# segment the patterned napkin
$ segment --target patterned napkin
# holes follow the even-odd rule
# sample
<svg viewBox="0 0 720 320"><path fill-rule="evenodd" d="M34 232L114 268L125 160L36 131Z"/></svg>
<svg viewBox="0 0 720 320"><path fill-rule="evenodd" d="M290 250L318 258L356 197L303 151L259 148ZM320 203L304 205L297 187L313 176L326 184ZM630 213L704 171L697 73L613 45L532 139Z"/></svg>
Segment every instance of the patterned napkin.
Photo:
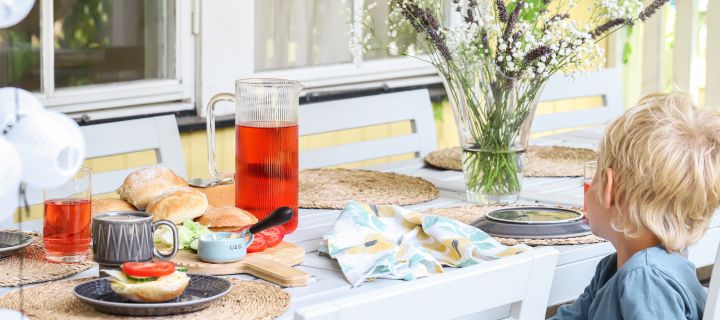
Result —
<svg viewBox="0 0 720 320"><path fill-rule="evenodd" d="M401 207L389 205L369 205L351 201L343 210L332 229L324 235L319 251L337 260L344 274L353 287L378 278L412 280L435 273L443 272L443 266L462 267L478 264L485 260L491 260L514 255L531 249L527 245L504 246L479 229L444 217L420 214Z"/></svg>

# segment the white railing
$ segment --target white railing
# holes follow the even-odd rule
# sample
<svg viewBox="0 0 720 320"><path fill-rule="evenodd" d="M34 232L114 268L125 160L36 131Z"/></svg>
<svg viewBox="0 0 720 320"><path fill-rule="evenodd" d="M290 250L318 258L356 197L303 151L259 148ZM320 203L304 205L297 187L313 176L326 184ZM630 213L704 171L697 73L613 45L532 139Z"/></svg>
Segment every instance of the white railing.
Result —
<svg viewBox="0 0 720 320"><path fill-rule="evenodd" d="M715 106L720 106L720 0L710 0L706 17L707 25L707 46L706 85L705 91L707 104Z"/></svg>
<svg viewBox="0 0 720 320"><path fill-rule="evenodd" d="M700 96L700 89L704 87L704 105L720 107L720 0L677 0L674 6L674 19L669 19L663 14L657 14L646 21L643 27L642 54L642 77L641 90L643 94L662 91L669 89L677 89L690 92L698 101L703 101ZM667 42L666 32L666 23L674 23L674 44L671 55L665 54ZM701 10L705 15L704 21L707 32L700 32ZM699 52L699 43L702 39L706 45L704 52ZM666 87L669 79L672 88ZM672 10L673 8L666 6L665 10ZM673 59L669 66L667 59ZM704 66L698 65L704 61ZM707 3L706 11L701 6L705 7Z"/></svg>

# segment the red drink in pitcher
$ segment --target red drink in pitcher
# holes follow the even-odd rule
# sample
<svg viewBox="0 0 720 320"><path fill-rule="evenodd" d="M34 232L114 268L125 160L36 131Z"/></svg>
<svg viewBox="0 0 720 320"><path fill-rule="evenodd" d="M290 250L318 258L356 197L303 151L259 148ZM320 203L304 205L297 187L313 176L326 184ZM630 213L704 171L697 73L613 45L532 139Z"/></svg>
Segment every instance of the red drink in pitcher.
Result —
<svg viewBox="0 0 720 320"><path fill-rule="evenodd" d="M291 220L283 225L288 234L296 230L298 222L298 125L291 123L286 124L273 122L258 122L246 122L236 126L235 206L250 212L259 219L263 219L278 207L286 206L293 209L294 214Z"/></svg>
<svg viewBox="0 0 720 320"><path fill-rule="evenodd" d="M43 235L45 248L45 252L51 256L63 257L70 256L82 256L87 254L91 240L91 228L90 224L91 218L91 204L90 200L84 199L57 199L44 201L44 220Z"/></svg>

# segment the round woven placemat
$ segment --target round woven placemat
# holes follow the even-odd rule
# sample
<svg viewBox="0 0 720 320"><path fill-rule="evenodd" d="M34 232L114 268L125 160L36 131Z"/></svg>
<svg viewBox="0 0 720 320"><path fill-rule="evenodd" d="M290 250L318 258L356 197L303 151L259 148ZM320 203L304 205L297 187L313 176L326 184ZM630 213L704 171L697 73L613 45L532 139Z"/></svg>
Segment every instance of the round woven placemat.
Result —
<svg viewBox="0 0 720 320"><path fill-rule="evenodd" d="M299 181L299 207L304 208L316 208L341 209L351 200L378 205L408 205L420 203L432 200L438 197L439 191L433 184L423 179L406 175L365 170L337 169L308 169L300 172Z"/></svg>
<svg viewBox="0 0 720 320"><path fill-rule="evenodd" d="M443 216L459 221L466 224L470 224L484 216L489 212L496 209L505 208L502 206L492 206L466 205L456 207L436 208L430 209L423 212L425 214ZM605 240L592 234L587 236L566 238L540 239L510 238L492 237L497 240L502 244L509 246L519 244L524 244L532 246L561 245L589 244L596 243L605 242Z"/></svg>
<svg viewBox="0 0 720 320"><path fill-rule="evenodd" d="M555 146L530 146L527 151L523 156L524 175L530 177L567 177L582 176L585 162L596 160L596 152L590 149ZM425 157L425 161L429 164L439 168L451 170L462 171L461 149L458 147L433 151Z"/></svg>
<svg viewBox="0 0 720 320"><path fill-rule="evenodd" d="M461 171L463 170L462 161L462 151L460 147L454 147L450 148L446 148L430 152L424 159L426 163L438 168L450 170Z"/></svg>
<svg viewBox="0 0 720 320"><path fill-rule="evenodd" d="M207 308L197 312L172 316L162 317L162 319L269 319L273 319L283 313L287 308L290 302L290 295L278 287L257 281L243 281L235 279L229 279L233 285L233 289L224 297L214 302ZM72 293L73 287L90 279L80 279L82 280L62 281L45 284L30 288L24 289L24 313L31 319L83 319L87 320L114 319L151 319L147 317L130 317L116 316L95 311L92 307L76 298ZM20 309L20 293L16 291L0 297L0 308Z"/></svg>
<svg viewBox="0 0 720 320"><path fill-rule="evenodd" d="M23 250L0 260L0 287L9 287L37 283L60 279L86 270L96 265L92 260L90 252L87 260L79 263L55 263L45 260L44 246L42 237L37 234L33 233L34 238L32 243ZM20 276L20 254L24 254L22 274L22 279Z"/></svg>

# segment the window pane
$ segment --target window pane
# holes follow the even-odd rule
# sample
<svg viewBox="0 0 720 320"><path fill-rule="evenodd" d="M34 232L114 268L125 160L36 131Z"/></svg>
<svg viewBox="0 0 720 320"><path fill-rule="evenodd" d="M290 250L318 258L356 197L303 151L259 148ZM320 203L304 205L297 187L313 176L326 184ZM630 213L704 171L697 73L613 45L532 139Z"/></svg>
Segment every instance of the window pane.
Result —
<svg viewBox="0 0 720 320"><path fill-rule="evenodd" d="M346 11L352 8L352 0L255 0L255 61L256 71L312 66L352 62L352 57L348 49L348 28L346 20Z"/></svg>
<svg viewBox="0 0 720 320"><path fill-rule="evenodd" d="M55 87L64 87L146 79L155 79L172 78L174 74L174 33L172 29L174 7L172 1L166 0L145 1L141 0L55 0L54 5L55 54Z"/></svg>
<svg viewBox="0 0 720 320"><path fill-rule="evenodd" d="M6 86L18 87L32 91L39 91L40 87L40 33L39 10L39 1L35 1L35 5L29 15L22 21L18 24L9 28L0 29L0 87L8 87Z"/></svg>
<svg viewBox="0 0 720 320"><path fill-rule="evenodd" d="M348 47L349 35L349 27L347 17L348 10L352 10L354 0L262 0L255 2L255 61L256 71L323 65L352 62L352 57ZM370 11L379 40L385 44L389 44L386 21L389 11L389 0L364 1L366 10L374 3L376 7ZM363 60L394 58L397 55L390 55L385 48L371 49L363 55ZM399 50L406 51L415 39L415 33L400 34L394 46Z"/></svg>

